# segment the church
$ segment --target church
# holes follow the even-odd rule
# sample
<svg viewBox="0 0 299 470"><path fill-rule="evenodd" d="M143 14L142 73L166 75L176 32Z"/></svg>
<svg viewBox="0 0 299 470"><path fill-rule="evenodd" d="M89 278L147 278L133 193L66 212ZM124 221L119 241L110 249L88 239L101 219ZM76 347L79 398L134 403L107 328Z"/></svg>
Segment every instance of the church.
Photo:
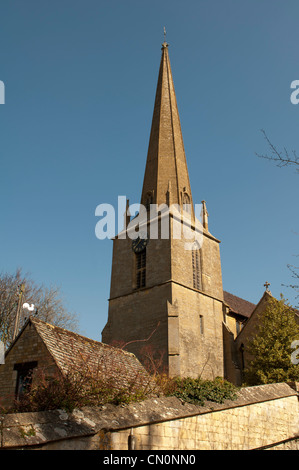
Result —
<svg viewBox="0 0 299 470"><path fill-rule="evenodd" d="M240 383L244 344L237 344L235 340L245 322L250 318L256 306L223 290L219 241L209 230L206 201L202 201L201 222L195 213L183 140L169 56L168 44L164 41L162 50L149 143L140 203L148 212L142 230L144 235L136 240L119 235L114 238L108 320L102 332L102 342L109 344L124 345L127 350L133 353L143 362L142 352L145 346L152 351L152 360L159 361L160 368L171 376L187 376L213 379L218 376L225 377L235 383ZM153 216L149 207L169 207L167 220L169 237L151 237L150 223ZM201 242L193 244L192 249L186 249L186 240L173 235L187 213L190 217L190 227ZM158 211L155 215L159 234L162 234L163 214ZM125 230L130 224L130 215L125 215ZM267 290L265 297L271 295Z"/></svg>
<svg viewBox="0 0 299 470"><path fill-rule="evenodd" d="M102 332L102 342L97 342L30 317L5 353L5 364L0 365L0 403L10 406L23 388L28 386L27 379L35 369L42 367L51 375L71 370L83 355L87 356L92 351L93 363L101 360L105 367L103 374L106 378L114 375L125 384L135 376L148 375L144 368L151 364L151 372L161 372L173 377L188 377L208 379L222 377L237 385L242 385L242 373L250 359L246 348L259 323L259 315L264 312L272 295L269 289L269 283L265 283L266 290L258 303L254 304L223 290L220 251L220 240L210 232L206 202L202 201L199 215L193 200L169 56L168 45L164 40L162 51L144 178L140 202L140 213L131 219L128 202L124 219L124 228L113 240L113 248L108 320ZM117 366L117 375L114 367L109 367L109 361ZM295 310L296 319L299 323L299 312Z"/></svg>

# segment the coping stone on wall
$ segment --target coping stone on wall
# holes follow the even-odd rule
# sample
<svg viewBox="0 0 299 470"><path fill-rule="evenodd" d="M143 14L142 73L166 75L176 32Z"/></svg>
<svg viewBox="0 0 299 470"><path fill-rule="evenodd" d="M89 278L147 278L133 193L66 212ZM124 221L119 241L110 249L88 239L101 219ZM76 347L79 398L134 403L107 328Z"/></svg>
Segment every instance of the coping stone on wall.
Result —
<svg viewBox="0 0 299 470"><path fill-rule="evenodd" d="M61 410L48 411L32 413L19 413L0 416L0 425L1 441L0 448L16 448L39 445L44 443L79 437L94 435L100 431L113 431L162 422L187 417L274 400L297 395L296 386L292 387L286 383L280 383L244 388L239 390L236 400L227 400L222 404L207 402L203 407L184 402L175 397L167 397L151 398L140 402L127 405L109 405L98 407L85 407L80 410L76 409L71 413Z"/></svg>

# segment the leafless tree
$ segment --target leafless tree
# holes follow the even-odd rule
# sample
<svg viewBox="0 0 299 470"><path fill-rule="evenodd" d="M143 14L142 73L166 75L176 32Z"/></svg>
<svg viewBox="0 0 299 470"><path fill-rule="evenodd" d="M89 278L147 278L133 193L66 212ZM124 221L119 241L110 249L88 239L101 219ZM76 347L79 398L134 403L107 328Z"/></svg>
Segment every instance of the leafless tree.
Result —
<svg viewBox="0 0 299 470"><path fill-rule="evenodd" d="M295 150L293 150L290 152L284 147L282 151L279 151L275 145L271 142L264 129L260 129L268 145L270 153L262 154L255 153L258 157L266 159L276 163L278 167L292 166L293 165L298 166L296 170L299 174L299 158Z"/></svg>
<svg viewBox="0 0 299 470"><path fill-rule="evenodd" d="M267 143L270 153L268 154L260 154L256 153L257 156L271 161L275 163L278 167L295 166L296 168L296 172L299 173L299 158L296 152L296 150L292 150L291 152L284 147L282 151L279 151L275 145L271 141L265 131L266 130L260 129ZM288 285L287 287L293 288L298 294L295 298L299 298L299 266L296 266L288 264L287 266L291 273L293 278L296 279L296 283Z"/></svg>
<svg viewBox="0 0 299 470"><path fill-rule="evenodd" d="M33 312L20 308L20 320L19 325L21 328L29 315L38 315L39 318L49 323L74 331L78 330L78 319L76 314L68 312L64 305L60 289L54 286L48 287L35 283L27 273L25 276L19 268L14 274L6 273L0 273L0 340L4 343L6 347L11 343L15 324L20 287L23 283L24 289L22 303L34 304L35 308Z"/></svg>

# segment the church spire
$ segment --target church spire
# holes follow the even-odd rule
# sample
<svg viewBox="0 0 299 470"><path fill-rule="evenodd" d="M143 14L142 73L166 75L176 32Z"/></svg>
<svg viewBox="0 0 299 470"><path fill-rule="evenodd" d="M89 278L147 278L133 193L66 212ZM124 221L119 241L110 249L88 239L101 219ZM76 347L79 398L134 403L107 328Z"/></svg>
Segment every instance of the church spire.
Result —
<svg viewBox="0 0 299 470"><path fill-rule="evenodd" d="M141 203L146 206L150 203L160 204L167 203L171 199L171 204L178 204L182 207L185 204L190 204L193 212L193 207L190 184L186 160L179 116L171 69L169 58L168 47L164 33L164 41L162 45L162 52L152 122L146 166L141 199ZM171 197L169 200L169 188L171 188Z"/></svg>

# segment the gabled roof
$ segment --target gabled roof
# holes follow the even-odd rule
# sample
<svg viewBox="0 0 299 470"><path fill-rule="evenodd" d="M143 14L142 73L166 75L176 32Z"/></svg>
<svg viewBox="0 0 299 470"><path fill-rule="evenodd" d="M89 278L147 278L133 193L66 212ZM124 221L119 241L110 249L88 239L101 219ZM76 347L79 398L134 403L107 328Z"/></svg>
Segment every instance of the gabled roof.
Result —
<svg viewBox="0 0 299 470"><path fill-rule="evenodd" d="M271 292L266 290L261 298L258 303L254 306L254 310L251 312L250 317L245 323L243 328L242 328L240 332L235 339L235 341L241 341L245 333L245 338L246 336L246 332L248 328L248 325L250 325L254 324L257 315L259 315L265 311L267 307L267 304L269 301L271 299L277 302L279 302L272 294ZM290 306L288 306L290 309L298 319L297 321L299 321L299 311L296 309Z"/></svg>
<svg viewBox="0 0 299 470"><path fill-rule="evenodd" d="M235 314L240 315L246 318L249 318L254 310L256 306L256 305L252 303L223 290L224 299L225 303L229 306L231 312Z"/></svg>
<svg viewBox="0 0 299 470"><path fill-rule="evenodd" d="M150 377L135 355L123 350L85 337L57 326L52 325L41 320L35 317L30 317L29 322L33 325L61 372L65 374L72 371L79 370L83 368L85 372L97 373L106 379L113 378L116 385L120 388L126 387L133 382L144 384L144 380L150 381Z"/></svg>

